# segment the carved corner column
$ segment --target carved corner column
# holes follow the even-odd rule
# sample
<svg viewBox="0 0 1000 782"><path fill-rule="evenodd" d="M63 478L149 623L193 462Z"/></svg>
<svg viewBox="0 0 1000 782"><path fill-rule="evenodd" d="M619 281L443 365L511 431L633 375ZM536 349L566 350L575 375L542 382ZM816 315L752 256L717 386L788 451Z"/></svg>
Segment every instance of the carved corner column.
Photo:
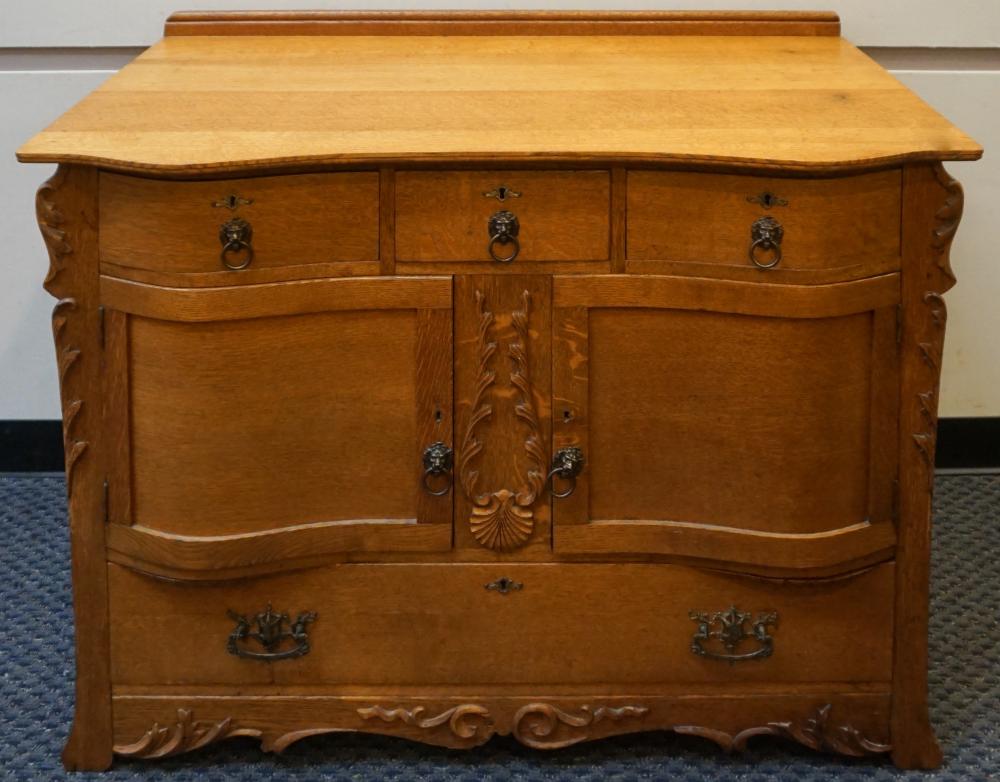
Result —
<svg viewBox="0 0 1000 782"><path fill-rule="evenodd" d="M61 394L74 599L76 660L75 720L63 754L63 763L68 770L103 770L112 762L112 724L109 662L109 629L104 519L104 494L98 438L103 411L100 395L102 353L97 260L97 171L91 168L61 165L55 174L39 188L36 199L37 219L51 262L43 287L58 300L53 311L52 321Z"/></svg>
<svg viewBox="0 0 1000 782"><path fill-rule="evenodd" d="M932 500L940 376L946 318L943 294L956 283L949 259L950 246L963 212L962 186L938 164L912 164L903 169L903 259L900 357L901 379L899 466L899 501L894 668L891 725L894 763L903 768L933 768L940 765L943 756L929 721L927 681L928 661L927 648Z"/></svg>

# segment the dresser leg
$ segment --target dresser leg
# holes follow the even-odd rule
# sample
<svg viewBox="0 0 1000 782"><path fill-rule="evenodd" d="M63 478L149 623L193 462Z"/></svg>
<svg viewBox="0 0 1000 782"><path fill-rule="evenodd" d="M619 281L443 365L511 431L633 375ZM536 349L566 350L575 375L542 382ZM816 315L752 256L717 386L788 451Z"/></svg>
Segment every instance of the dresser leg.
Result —
<svg viewBox="0 0 1000 782"><path fill-rule="evenodd" d="M110 741L102 746L98 742L90 740L88 734L93 732L81 726L80 720L75 720L68 739L62 753L61 758L64 768L68 771L103 771L109 769L112 764L113 756Z"/></svg>
<svg viewBox="0 0 1000 782"><path fill-rule="evenodd" d="M962 216L963 188L938 164L910 164L904 169L903 188L904 201L902 303L900 337L901 386L900 409L898 536L896 560L895 642L891 725L892 757L898 767L932 769L942 763L942 753L929 722L928 711L928 620L932 506L939 385L947 309L942 295L956 283L949 261L950 245Z"/></svg>
<svg viewBox="0 0 1000 782"><path fill-rule="evenodd" d="M937 739L926 715L921 719L911 719L908 726L904 728L901 736L897 733L893 735L893 748L891 755L894 764L900 769L919 769L926 770L939 768L943 761L943 754Z"/></svg>
<svg viewBox="0 0 1000 782"><path fill-rule="evenodd" d="M101 464L101 373L102 351L97 262L97 170L61 164L54 176L39 188L36 200L37 219L50 257L50 268L44 284L46 290L58 299L52 318L62 404L65 469L70 531L76 661L75 718L62 758L67 770L104 770L112 762L112 732L109 652L104 474Z"/></svg>

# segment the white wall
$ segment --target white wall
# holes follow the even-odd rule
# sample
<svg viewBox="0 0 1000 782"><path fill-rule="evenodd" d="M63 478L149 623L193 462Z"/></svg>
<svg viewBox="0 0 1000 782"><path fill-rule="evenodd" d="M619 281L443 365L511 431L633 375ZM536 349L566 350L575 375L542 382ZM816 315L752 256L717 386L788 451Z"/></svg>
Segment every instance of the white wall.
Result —
<svg viewBox="0 0 1000 782"><path fill-rule="evenodd" d="M18 165L13 157L15 148L101 82L134 53L159 38L164 19L173 9L281 8L621 8L622 4L575 0L537 2L382 0L375 4L303 2L299 0L176 0L180 4L126 0L0 0L0 266L0 419L54 419L60 416L49 319L52 302L40 287L48 262L33 219L34 191L52 167ZM845 36L859 45L876 48L871 54L891 67L898 77L988 149L983 161L948 166L966 187L966 213L952 252L960 283L948 296L950 310L941 407L944 416L1000 416L1000 269L994 251L1000 244L1000 221L991 215L1000 200L1000 0L829 0L818 2L799 0L657 2L634 0L623 6L634 9L831 9L840 12Z"/></svg>

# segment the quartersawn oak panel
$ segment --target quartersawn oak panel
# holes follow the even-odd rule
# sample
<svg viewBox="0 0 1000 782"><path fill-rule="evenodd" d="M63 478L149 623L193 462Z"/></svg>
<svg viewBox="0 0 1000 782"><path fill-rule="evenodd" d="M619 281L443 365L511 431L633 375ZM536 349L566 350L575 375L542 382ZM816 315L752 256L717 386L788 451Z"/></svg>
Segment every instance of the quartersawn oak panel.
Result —
<svg viewBox="0 0 1000 782"><path fill-rule="evenodd" d="M201 324L185 324L134 317L130 325L132 453L134 523L166 532L199 536L236 534L338 519L416 519L418 474L416 363L417 321L414 310L367 310Z"/></svg>
<svg viewBox="0 0 1000 782"><path fill-rule="evenodd" d="M628 175L627 252L630 271L713 275L737 273L742 279L800 282L861 278L899 269L900 260L901 171L897 169L857 176L831 179L798 179L669 171L630 171ZM773 269L759 270L749 259L751 223L763 216L771 216L783 225L782 259ZM767 208L747 200L768 192L788 203Z"/></svg>
<svg viewBox="0 0 1000 782"><path fill-rule="evenodd" d="M398 261L483 261L483 273L494 268L515 271L520 261L606 261L609 257L610 174L607 170L585 171L397 171L395 179L396 205L396 256ZM511 264L503 264L492 260L487 249L489 237L488 223L491 215L502 210L514 212L520 223L520 253ZM522 195L501 200L483 194L504 185ZM508 255L511 247L498 246L498 255Z"/></svg>
<svg viewBox="0 0 1000 782"><path fill-rule="evenodd" d="M159 42L18 151L22 162L84 161L118 169L191 177L218 172L300 165L384 166L386 159L439 165L446 161L570 161L749 164L774 169L824 171L888 164L899 160L979 158L981 148L849 43L834 36L755 37L590 35L586 36L261 36L178 36Z"/></svg>
<svg viewBox="0 0 1000 782"><path fill-rule="evenodd" d="M866 518L871 367L872 314L803 320L759 318L721 313L650 310L594 309L590 314L589 492L591 518L625 520L666 519L782 533L814 533L860 522Z"/></svg>
<svg viewBox="0 0 1000 782"><path fill-rule="evenodd" d="M196 182L180 182L148 179L105 173L100 177L100 206L101 210L100 253L102 262L143 270L200 276L210 272L218 272L218 284L237 284L258 276L261 269L338 262L371 262L370 274L378 274L379 242L379 176L377 172L343 172ZM252 226L253 261L246 270L230 271L220 261L219 227L234 216L247 220ZM212 206L232 195L253 202L232 210L224 206ZM356 275L357 263L347 269ZM181 276L176 284L186 284Z"/></svg>
<svg viewBox="0 0 1000 782"><path fill-rule="evenodd" d="M115 686L273 683L304 686L425 685L584 685L725 684L735 688L751 683L886 683L891 676L893 564L885 564L853 577L822 581L763 580L675 566L606 564L506 565L338 565L238 582L203 585L164 582L109 564L112 678ZM778 611L772 656L733 664L692 654L690 645L697 628L688 611L720 612L732 605L751 612ZM308 628L311 649L307 656L268 664L228 655L225 642L236 623L226 615L227 608L246 614L262 611L268 602L293 618L301 611L315 611L318 617ZM503 574L524 586L506 595L483 588ZM758 648L751 639L738 647L742 653Z"/></svg>

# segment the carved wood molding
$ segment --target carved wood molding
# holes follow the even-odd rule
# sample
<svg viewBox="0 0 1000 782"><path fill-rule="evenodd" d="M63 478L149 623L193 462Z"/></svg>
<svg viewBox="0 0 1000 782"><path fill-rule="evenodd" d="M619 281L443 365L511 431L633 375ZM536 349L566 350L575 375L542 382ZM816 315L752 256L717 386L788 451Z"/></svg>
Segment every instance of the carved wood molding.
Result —
<svg viewBox="0 0 1000 782"><path fill-rule="evenodd" d="M935 214L935 224L933 228L931 245L938 256L937 264L947 281L942 293L955 284L956 278L950 263L950 248L960 223L964 208L964 192L960 183L949 175L940 163L933 167L936 180L945 191L944 202Z"/></svg>
<svg viewBox="0 0 1000 782"><path fill-rule="evenodd" d="M67 298L59 301L55 306L52 313L52 325L57 357L57 363L63 412L63 433L65 457L65 469L67 494L72 495L76 465L87 449L89 444L79 431L78 418L84 403L80 396L84 390L73 375L72 369L77 365L81 352L75 345L67 328L69 321L77 312L77 303L75 299Z"/></svg>
<svg viewBox="0 0 1000 782"><path fill-rule="evenodd" d="M575 714L568 712L548 703L532 703L520 708L513 717L511 733L521 744L540 749L558 749L588 740L597 738L610 733L594 729L601 723L643 718L650 711L647 707L636 705L626 705L618 707L582 705Z"/></svg>
<svg viewBox="0 0 1000 782"><path fill-rule="evenodd" d="M486 741L495 733L495 726L488 709L478 704L461 704L445 710L434 716L425 717L426 709L422 705L409 709L399 707L388 709L379 705L357 709L358 715L365 720L378 719L386 723L399 722L425 730L430 730L446 725L455 737L466 740L477 739L479 744Z"/></svg>
<svg viewBox="0 0 1000 782"><path fill-rule="evenodd" d="M857 728L846 724L835 725L830 722L831 703L819 707L813 715L799 722L792 721L770 722L762 726L746 729L734 735L711 728L689 725L674 726L673 730L679 734L701 736L714 742L727 752L740 752L746 749L748 741L755 736L764 735L776 736L793 740L813 750L841 754L855 757L891 752L891 744L878 742L865 737Z"/></svg>
<svg viewBox="0 0 1000 782"><path fill-rule="evenodd" d="M80 414L83 407L84 380L76 377L80 358L79 333L84 328L83 317L71 286L63 274L67 269L68 259L75 252L70 236L80 228L68 219L59 202L60 190L68 176L66 167L60 166L52 177L40 186L36 195L36 216L48 253L50 262L49 269L43 284L46 290L59 299L52 312L52 326L56 351L62 404L67 494L72 496L75 471L78 462L87 450L89 443L83 436L80 424Z"/></svg>
<svg viewBox="0 0 1000 782"><path fill-rule="evenodd" d="M475 296L479 315L477 338L478 371L470 418L463 441L459 469L461 485L473 507L469 522L473 536L484 547L500 551L512 550L524 544L529 538L534 527L534 513L532 508L545 483L545 457L540 424L532 397L528 348L531 296L527 290L522 292L522 309L512 312L512 323L517 339L508 345L508 354L512 363L509 382L519 392L514 411L527 428L524 448L530 464L520 488L515 491L505 488L482 494L477 489L479 473L473 467L474 460L485 446L476 431L480 424L492 416L493 408L486 400L487 393L496 383L496 372L490 368L498 344L489 338L495 319L494 314L487 309L484 294L477 289Z"/></svg>
<svg viewBox="0 0 1000 782"><path fill-rule="evenodd" d="M948 175L942 165L938 164L933 167L935 179L944 191L943 203L935 212L930 238L930 247L935 258L936 274L933 267L927 269L925 275L929 290L925 290L921 297L922 313L915 313L912 333L920 356L919 389L915 392L920 413L919 428L911 434L912 440L922 460L927 486L933 488L938 411L938 398L944 338L947 319L947 307L942 294L955 285L956 277L950 264L950 248L962 217L964 205L964 194L960 183Z"/></svg>
<svg viewBox="0 0 1000 782"><path fill-rule="evenodd" d="M395 735L439 746L466 748L482 745L495 735L512 735L518 742L535 749L554 750L615 735L650 730L666 730L710 739L728 753L745 751L751 738L764 735L792 740L812 750L857 757L891 752L892 746L869 736L848 722L831 719L832 704L820 705L804 716L785 721L772 721L731 734L719 729L692 724L676 724L671 719L672 708L661 709L656 700L638 698L634 702L610 704L579 703L559 706L547 701L527 702L518 698L430 706L423 704L372 705L325 709L318 724L313 725L297 711L282 706L280 712L272 715L255 708L249 722L229 717L196 721L193 709L178 706L173 721L155 722L136 742L114 745L114 752L122 757L157 759L195 750L214 742L241 735L259 739L262 751L280 753L303 738L340 731L362 731Z"/></svg>
<svg viewBox="0 0 1000 782"><path fill-rule="evenodd" d="M65 215L58 204L58 193L67 176L67 169L61 165L54 175L39 187L36 194L36 218L49 255L50 265L43 284L46 290L57 298L66 294L59 284L57 279L66 266L67 259L73 252L73 248L68 238Z"/></svg>
<svg viewBox="0 0 1000 782"><path fill-rule="evenodd" d="M230 717L217 721L195 721L191 710L179 708L176 714L176 721L171 724L161 725L157 722L135 743L114 746L113 751L120 756L144 759L157 759L195 750L214 742L236 735L260 736L261 731L253 729L238 730Z"/></svg>

